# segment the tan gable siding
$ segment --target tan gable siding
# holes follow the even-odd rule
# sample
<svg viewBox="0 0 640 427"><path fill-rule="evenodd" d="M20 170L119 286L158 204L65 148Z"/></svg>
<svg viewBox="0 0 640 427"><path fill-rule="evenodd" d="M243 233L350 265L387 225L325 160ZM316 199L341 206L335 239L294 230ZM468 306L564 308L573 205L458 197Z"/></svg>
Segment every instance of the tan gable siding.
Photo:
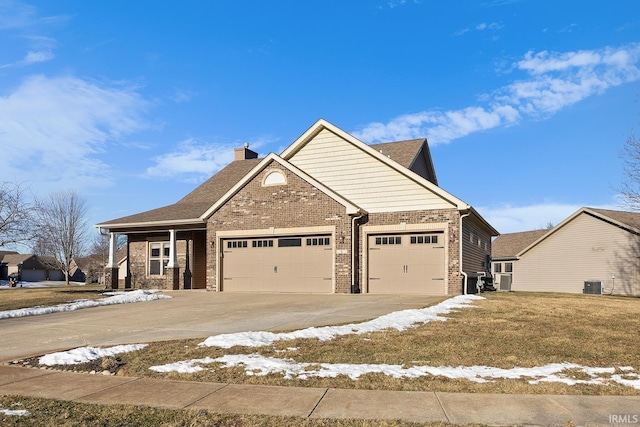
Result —
<svg viewBox="0 0 640 427"><path fill-rule="evenodd" d="M347 199L371 213L439 209L448 209L455 206L415 182L408 179L397 171L381 163L381 162L328 130L324 129L295 154L290 160L290 162Z"/></svg>
<svg viewBox="0 0 640 427"><path fill-rule="evenodd" d="M638 237L620 228L586 214L581 214L549 236L539 244L523 254L519 261L514 262L514 274L512 291L542 291L582 293L585 280L602 280L606 293L610 293L613 285L615 294L638 294L637 264L638 260Z"/></svg>

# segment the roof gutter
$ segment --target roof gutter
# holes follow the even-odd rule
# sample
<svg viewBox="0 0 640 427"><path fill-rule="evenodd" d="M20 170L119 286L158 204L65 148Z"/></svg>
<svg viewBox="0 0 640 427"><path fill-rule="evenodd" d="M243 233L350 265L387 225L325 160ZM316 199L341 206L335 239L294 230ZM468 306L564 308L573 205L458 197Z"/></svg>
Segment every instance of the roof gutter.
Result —
<svg viewBox="0 0 640 427"><path fill-rule="evenodd" d="M93 227L100 229L104 228L109 229L116 228L121 229L132 228L151 227L174 226L201 224L206 223L200 218L195 218L193 219L161 221L138 222L136 223L105 223L97 224Z"/></svg>

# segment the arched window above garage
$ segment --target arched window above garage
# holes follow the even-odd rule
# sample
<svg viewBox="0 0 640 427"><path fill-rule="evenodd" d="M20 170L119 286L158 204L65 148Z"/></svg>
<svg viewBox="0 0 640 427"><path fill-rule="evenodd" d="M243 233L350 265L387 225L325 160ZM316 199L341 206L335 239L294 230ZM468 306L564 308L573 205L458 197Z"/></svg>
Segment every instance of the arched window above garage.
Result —
<svg viewBox="0 0 640 427"><path fill-rule="evenodd" d="M285 175L279 170L273 170L268 172L263 181L263 186L268 186L283 185L288 184Z"/></svg>

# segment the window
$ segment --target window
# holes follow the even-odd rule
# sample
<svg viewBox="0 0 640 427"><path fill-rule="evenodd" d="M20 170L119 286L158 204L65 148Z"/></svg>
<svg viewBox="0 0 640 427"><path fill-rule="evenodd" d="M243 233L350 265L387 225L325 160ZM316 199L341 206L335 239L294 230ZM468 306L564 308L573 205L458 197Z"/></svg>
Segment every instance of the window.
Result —
<svg viewBox="0 0 640 427"><path fill-rule="evenodd" d="M170 242L150 242L149 263L149 275L166 275L166 267L169 260Z"/></svg>
<svg viewBox="0 0 640 427"><path fill-rule="evenodd" d="M376 245L400 245L402 242L402 238L399 236L390 236L386 237L376 237L375 242Z"/></svg>
<svg viewBox="0 0 640 427"><path fill-rule="evenodd" d="M227 241L227 247L228 249L233 248L247 248L248 246L248 242L245 240L241 240L243 241Z"/></svg>
<svg viewBox="0 0 640 427"><path fill-rule="evenodd" d="M511 262L507 263L505 263L505 272L510 273L514 272L513 271L513 267Z"/></svg>
<svg viewBox="0 0 640 427"><path fill-rule="evenodd" d="M438 242L438 235L422 235L420 236L411 236L410 240L410 244L437 244Z"/></svg>
<svg viewBox="0 0 640 427"><path fill-rule="evenodd" d="M502 264L500 263L494 263L494 273L501 273L502 271Z"/></svg>
<svg viewBox="0 0 640 427"><path fill-rule="evenodd" d="M307 238L306 241L306 245L309 246L325 246L330 245L330 238L325 238L319 237L321 238Z"/></svg>
<svg viewBox="0 0 640 427"><path fill-rule="evenodd" d="M255 240L253 241L252 242L252 247L255 248L260 248L273 247L273 240Z"/></svg>
<svg viewBox="0 0 640 427"><path fill-rule="evenodd" d="M278 247L297 247L302 246L302 239L300 238L280 238L282 239L278 239Z"/></svg>
<svg viewBox="0 0 640 427"><path fill-rule="evenodd" d="M277 170L273 170L275 171L270 172L265 178L263 182L263 186L281 185L285 185L287 183L286 178L282 172Z"/></svg>

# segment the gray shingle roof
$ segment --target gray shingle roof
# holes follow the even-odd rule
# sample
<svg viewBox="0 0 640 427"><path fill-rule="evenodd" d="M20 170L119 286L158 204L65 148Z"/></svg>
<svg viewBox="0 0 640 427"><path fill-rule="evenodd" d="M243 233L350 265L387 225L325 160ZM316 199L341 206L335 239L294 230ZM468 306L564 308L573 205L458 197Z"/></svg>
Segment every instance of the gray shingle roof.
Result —
<svg viewBox="0 0 640 427"><path fill-rule="evenodd" d="M10 265L17 265L24 262L25 261L32 257L34 257L34 254L22 254L15 253L11 254L5 254L2 261Z"/></svg>
<svg viewBox="0 0 640 427"><path fill-rule="evenodd" d="M588 209L626 225L636 230L640 230L640 213L634 212L621 211L601 209L591 208L586 208Z"/></svg>
<svg viewBox="0 0 640 427"><path fill-rule="evenodd" d="M514 257L521 251L549 231L547 228L542 230L537 230L522 232L502 234L495 239L492 243L492 259Z"/></svg>
<svg viewBox="0 0 640 427"><path fill-rule="evenodd" d="M426 141L425 137L424 138L416 139L393 142L371 144L370 147L388 157L407 168L409 168L418 154L421 147Z"/></svg>
<svg viewBox="0 0 640 427"><path fill-rule="evenodd" d="M103 222L97 225L106 228L128 225L170 221L183 221L196 220L202 215L247 174L252 169L264 159L259 158L238 161L234 161L214 175L198 187L174 204L143 212ZM426 140L424 138L411 140L383 143L370 146L405 167L409 168Z"/></svg>
<svg viewBox="0 0 640 427"><path fill-rule="evenodd" d="M179 201L174 204L100 223L99 226L107 228L111 225L133 224L163 221L175 221L197 219L203 214L221 197L237 183L254 167L263 159L250 159L232 162Z"/></svg>

